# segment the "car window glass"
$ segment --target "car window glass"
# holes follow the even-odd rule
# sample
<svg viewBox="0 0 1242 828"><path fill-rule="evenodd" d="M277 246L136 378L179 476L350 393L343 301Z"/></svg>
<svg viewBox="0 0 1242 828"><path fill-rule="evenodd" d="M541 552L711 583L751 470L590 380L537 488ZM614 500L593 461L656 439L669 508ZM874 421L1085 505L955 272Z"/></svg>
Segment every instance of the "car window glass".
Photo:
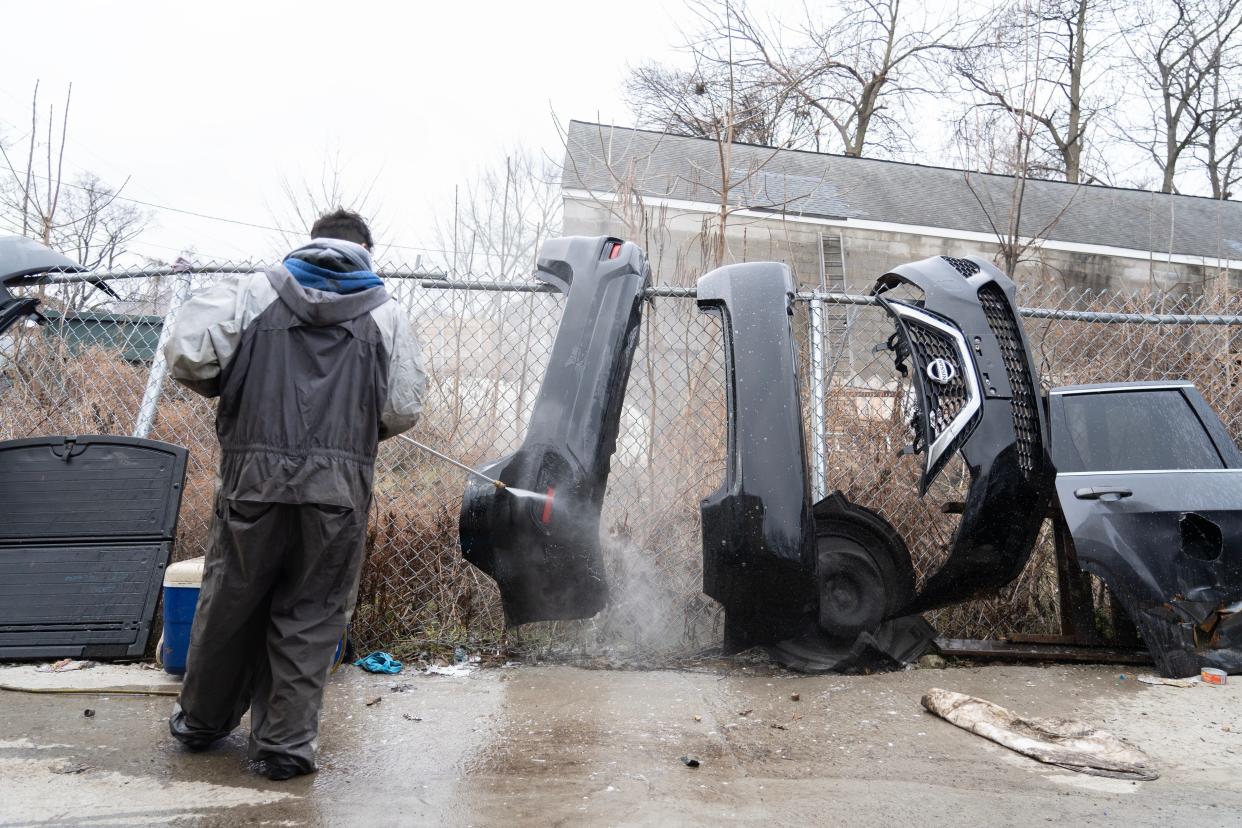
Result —
<svg viewBox="0 0 1242 828"><path fill-rule="evenodd" d="M1224 464L1195 413L1183 395L1176 390L1065 395L1063 399L1068 435L1086 471L1097 471L1224 468Z"/></svg>

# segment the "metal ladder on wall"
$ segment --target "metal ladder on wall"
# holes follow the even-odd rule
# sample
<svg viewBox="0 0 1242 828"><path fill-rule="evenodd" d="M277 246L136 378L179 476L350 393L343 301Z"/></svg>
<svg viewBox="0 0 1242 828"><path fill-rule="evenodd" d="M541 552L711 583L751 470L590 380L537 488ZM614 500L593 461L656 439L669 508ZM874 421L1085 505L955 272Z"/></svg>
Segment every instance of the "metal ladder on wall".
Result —
<svg viewBox="0 0 1242 828"><path fill-rule="evenodd" d="M840 293L846 292L845 248L842 236L838 234L828 235L820 233L819 237L821 289L827 292ZM825 304L825 319L830 357L836 358L847 353L847 340L849 319L847 312L849 306L841 304Z"/></svg>
<svg viewBox="0 0 1242 828"><path fill-rule="evenodd" d="M813 494L816 501L827 495L827 447L826 395L834 377L841 368L841 359L846 360L845 370L852 368L852 356L848 336L851 319L849 306L812 298L809 309L810 381L811 402L810 417L812 450L811 462ZM818 233L818 245L820 278L818 293L845 293L847 286L844 242L841 235Z"/></svg>

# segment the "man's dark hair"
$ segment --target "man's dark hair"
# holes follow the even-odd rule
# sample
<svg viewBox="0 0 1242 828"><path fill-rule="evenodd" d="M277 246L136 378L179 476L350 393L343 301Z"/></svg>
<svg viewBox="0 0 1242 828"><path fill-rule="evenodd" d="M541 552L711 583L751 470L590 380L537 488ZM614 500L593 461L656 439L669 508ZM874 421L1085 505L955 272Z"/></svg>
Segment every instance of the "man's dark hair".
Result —
<svg viewBox="0 0 1242 828"><path fill-rule="evenodd" d="M320 216L315 222L310 231L311 238L330 238L354 242L372 249L373 241L370 230L366 222L358 213L341 208Z"/></svg>

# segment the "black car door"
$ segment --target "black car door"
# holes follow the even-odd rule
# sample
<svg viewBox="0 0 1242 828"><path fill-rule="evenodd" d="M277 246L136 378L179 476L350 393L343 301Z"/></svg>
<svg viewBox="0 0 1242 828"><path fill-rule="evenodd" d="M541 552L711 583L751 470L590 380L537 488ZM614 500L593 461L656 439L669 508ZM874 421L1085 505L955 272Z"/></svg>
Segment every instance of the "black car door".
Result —
<svg viewBox="0 0 1242 828"><path fill-rule="evenodd" d="M1102 578L1138 627L1157 664L1166 675L1193 675L1203 666L1242 669L1242 477L1242 455L1215 413L1189 383L1133 383L1053 389L1049 398L1057 494L1082 568Z"/></svg>

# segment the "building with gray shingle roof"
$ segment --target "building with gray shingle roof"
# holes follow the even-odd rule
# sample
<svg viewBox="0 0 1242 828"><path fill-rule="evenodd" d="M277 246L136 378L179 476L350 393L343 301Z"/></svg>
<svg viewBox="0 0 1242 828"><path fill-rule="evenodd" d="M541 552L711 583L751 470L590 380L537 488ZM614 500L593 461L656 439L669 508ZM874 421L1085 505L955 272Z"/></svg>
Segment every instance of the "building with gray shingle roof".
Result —
<svg viewBox="0 0 1242 828"><path fill-rule="evenodd" d="M859 290L891 266L925 256L979 252L995 257L1014 224L1026 250L1014 274L1021 280L1039 278L1077 287L1200 292L1228 271L1236 287L1242 268L1242 202L1052 181L1026 180L1021 200L1015 199L1016 178L915 164L733 143L728 154L713 140L573 121L569 126L562 181L566 232L641 235L666 281L691 281L712 258L711 241L727 179L727 260L779 259L792 264L802 285L825 280ZM840 257L843 275L833 265Z"/></svg>

